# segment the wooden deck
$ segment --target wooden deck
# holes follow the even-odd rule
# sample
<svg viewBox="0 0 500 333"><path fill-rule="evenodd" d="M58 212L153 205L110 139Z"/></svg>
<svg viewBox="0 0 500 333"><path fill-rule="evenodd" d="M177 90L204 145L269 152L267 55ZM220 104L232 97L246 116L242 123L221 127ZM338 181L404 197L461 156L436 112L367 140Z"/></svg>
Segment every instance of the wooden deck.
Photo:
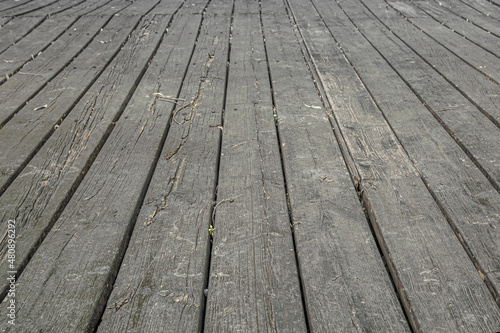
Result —
<svg viewBox="0 0 500 333"><path fill-rule="evenodd" d="M500 0L89 0L0 0L0 254L1 332L500 332Z"/></svg>

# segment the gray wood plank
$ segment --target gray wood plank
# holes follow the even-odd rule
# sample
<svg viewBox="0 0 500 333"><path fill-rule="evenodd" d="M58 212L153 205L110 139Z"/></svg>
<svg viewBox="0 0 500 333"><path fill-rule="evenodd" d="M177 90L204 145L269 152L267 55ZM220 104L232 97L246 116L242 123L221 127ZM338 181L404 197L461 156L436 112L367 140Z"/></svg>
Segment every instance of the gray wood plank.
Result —
<svg viewBox="0 0 500 333"><path fill-rule="evenodd" d="M13 8L17 6L21 6L30 1L34 1L32 0L21 0L17 1L4 1L0 3L0 16L1 14L3 17L3 13L1 11L5 11L11 8Z"/></svg>
<svg viewBox="0 0 500 333"><path fill-rule="evenodd" d="M157 16L144 19L132 35L121 51L86 94L74 108L72 112L48 140L29 164L0 198L0 216L7 220L14 216L19 223L19 233L28 228L33 237L26 241L21 240L17 250L18 265L15 270L21 271L45 234L50 228L72 195L109 135L124 108L140 77L169 22L169 17ZM7 258L5 238L0 244L1 261L4 266ZM1 284L0 295L5 294L7 284Z"/></svg>
<svg viewBox="0 0 500 333"><path fill-rule="evenodd" d="M200 331L203 320L204 290L208 266L209 230L214 203L221 130L217 127L221 124L224 98L231 16L231 6L220 7L222 2L213 0L207 8L196 46L180 96L191 102L187 108L175 113L164 147L142 207L125 257L99 328L98 332L114 332L126 329L132 330L139 329L145 332L191 332Z"/></svg>
<svg viewBox="0 0 500 333"><path fill-rule="evenodd" d="M428 15L441 24L447 27L447 28L479 46L500 57L500 47L499 38L463 19L456 15L445 7L441 6L434 2L418 2L418 8L424 11Z"/></svg>
<svg viewBox="0 0 500 333"><path fill-rule="evenodd" d="M329 98L335 107L334 114L344 126L342 130L362 176L361 185L363 198L379 241L414 331L495 331L500 323L500 313L492 297L451 228L381 114L351 67L316 13L311 13L309 6L295 0L290 2L325 88ZM327 17L335 17L322 6L317 9ZM332 23L341 29L342 21L332 19ZM356 30L348 26L344 29Z"/></svg>
<svg viewBox="0 0 500 333"><path fill-rule="evenodd" d="M492 1L486 0L461 0L461 2L465 4L471 8L476 10L487 16L491 16L499 20L500 16L500 6L493 4Z"/></svg>
<svg viewBox="0 0 500 333"><path fill-rule="evenodd" d="M131 2L122 0L97 0L95 1L85 1L82 3L61 12L57 15L83 15L88 14L97 15L101 15L107 11L112 10L118 11L131 5Z"/></svg>
<svg viewBox="0 0 500 333"><path fill-rule="evenodd" d="M120 50L123 44L140 19L140 15L132 16L121 15L113 17L109 23L84 50L65 68L52 80L23 108L0 131L0 141L4 143L0 148L0 169L2 173L0 177L0 188L3 190L17 173L25 166L42 145L57 129L71 111L73 107L91 86Z"/></svg>
<svg viewBox="0 0 500 333"><path fill-rule="evenodd" d="M497 165L500 160L500 138L499 127L484 116L477 104L466 98L457 89L475 96L479 96L478 89L485 95L481 103L490 99L491 108L483 108L492 114L498 107L492 108L499 96L489 96L488 88L478 80L481 76L474 77L470 69L458 60L451 57L449 52L427 38L414 27L392 10L380 10L376 3L367 1L363 3L385 23L389 25L391 32L387 32L387 28L376 20L365 18L373 16L366 10L351 9L350 14L351 18L360 22L359 27L369 31L375 29L384 32L385 38L378 38L375 34L373 39L390 45L377 48L382 52L390 52L401 60L393 62L394 68L429 108L433 114L450 133L458 143L498 190L500 189L500 170ZM495 91L499 87L490 82L491 89ZM433 70L431 66L435 66L444 76ZM345 4L343 8L347 9L356 6ZM437 52L438 56L431 56ZM493 120L498 120L497 115ZM361 22L363 18L367 22Z"/></svg>
<svg viewBox="0 0 500 333"><path fill-rule="evenodd" d="M405 12L406 6L402 8L397 6L398 2L394 6L390 0L388 5L395 10L405 18L412 24L422 32L431 38L436 43L446 48L451 53L455 55L477 70L477 71L486 75L499 84L500 80L500 58L488 52L482 48L472 43L468 40L463 38L446 27L428 16L422 11L414 7L414 9L423 13L425 17L418 15L415 17L406 17ZM399 20L404 19L399 16Z"/></svg>
<svg viewBox="0 0 500 333"><path fill-rule="evenodd" d="M78 20L70 31L67 31L59 38L44 52L32 61L28 63L15 75L5 82L0 87L0 103L2 107L0 111L0 126L3 126L11 118L13 114L19 110L42 88L52 79L79 54L85 46L87 46L111 18L111 16L85 16Z"/></svg>
<svg viewBox="0 0 500 333"><path fill-rule="evenodd" d="M328 118L311 77L283 6L276 1L273 5L262 3L264 32L275 99L279 134L281 141L284 166L298 258L303 285L306 306L311 331L328 332L368 331L373 332L403 332L409 329L370 230Z"/></svg>
<svg viewBox="0 0 500 333"><path fill-rule="evenodd" d="M34 7L30 9L27 9L28 13L23 13L23 15L36 16L40 16L49 15L49 16L65 11L66 11L68 15L72 8L82 4L87 1L77 0L66 0L62 1L57 1L53 3L43 7L39 8ZM93 2L92 0L87 2Z"/></svg>
<svg viewBox="0 0 500 333"><path fill-rule="evenodd" d="M439 0L442 6L447 8L455 13L464 19L468 20L477 26L482 28L491 33L497 35L495 36L500 36L499 18L498 16L494 17L485 13L480 13L459 1Z"/></svg>
<svg viewBox="0 0 500 333"><path fill-rule="evenodd" d="M42 52L48 47L70 27L79 18L74 16L59 16L47 18L43 23L17 43L13 45L0 55L0 84L4 82L7 78L12 76L14 72L20 70L22 66Z"/></svg>
<svg viewBox="0 0 500 333"><path fill-rule="evenodd" d="M3 26L1 30L0 47L0 53L4 52L8 48L19 41L26 35L40 24L45 19L42 17L22 17L18 18L14 18Z"/></svg>
<svg viewBox="0 0 500 333"><path fill-rule="evenodd" d="M0 17L0 31L2 31L1 28L8 22L13 18L10 17Z"/></svg>
<svg viewBox="0 0 500 333"><path fill-rule="evenodd" d="M63 0L37 0L35 1L30 1L21 5L17 6L1 12L2 15L9 16L18 16L26 14L30 14L32 12L62 1Z"/></svg>
<svg viewBox="0 0 500 333"><path fill-rule="evenodd" d="M123 254L135 219L161 147L171 115L172 103L162 103L150 93L168 90L175 95L180 87L189 57L198 26L193 26L167 35L139 86L124 112L123 121L119 121L78 190L18 281L19 291L16 297L19 303L19 316L24 318L15 329L62 331L94 331L105 305ZM46 305L52 300L57 306L57 312ZM196 17L190 15L185 18L192 26ZM45 260L47 256L55 259L49 268ZM4 328L6 323L2 321L0 325ZM101 207L97 212L96 205Z"/></svg>
<svg viewBox="0 0 500 333"><path fill-rule="evenodd" d="M356 26L360 30L340 28L348 23L348 19L339 8L331 7L328 17L335 16L338 25L328 24L341 46L346 56L354 67L387 119L398 138L424 178L428 187L460 235L469 254L484 276L500 270L500 206L500 195L439 123L386 61L393 63L401 60L402 56L383 51L389 49L396 49L394 45L379 42L383 37L378 30ZM497 299L500 290L499 285L495 285L495 292ZM495 279L487 279L488 283L494 285ZM365 22L369 18L361 19L353 23ZM323 12L327 12L326 8L318 6ZM385 54L388 58L383 58L381 54ZM376 51L377 45L381 51Z"/></svg>
<svg viewBox="0 0 500 333"><path fill-rule="evenodd" d="M227 96L224 116L222 145L217 192L218 205L214 214L214 232L205 320L205 332L303 332L307 330L288 212L278 140L274 119L272 99L262 33L260 27L259 2L240 0L235 5Z"/></svg>

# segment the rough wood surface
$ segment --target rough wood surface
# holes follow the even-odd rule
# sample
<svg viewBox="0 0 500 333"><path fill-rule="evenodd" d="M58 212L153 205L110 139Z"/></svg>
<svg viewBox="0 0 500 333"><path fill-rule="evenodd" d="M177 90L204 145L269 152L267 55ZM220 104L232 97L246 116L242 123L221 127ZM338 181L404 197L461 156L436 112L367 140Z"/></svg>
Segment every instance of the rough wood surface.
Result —
<svg viewBox="0 0 500 333"><path fill-rule="evenodd" d="M0 13L1 15L10 16L19 16L23 15L30 14L35 11L45 8L58 2L61 0L37 0L35 1L29 1L20 5L11 8Z"/></svg>
<svg viewBox="0 0 500 333"><path fill-rule="evenodd" d="M31 237L19 237L17 251L18 264L17 271L21 270L46 233L69 200L110 133L124 108L140 77L170 20L169 16L151 16L143 20L122 50L75 107L73 111L47 141L38 153L0 198L0 215L4 219L14 215L19 223L19 233L30 230ZM1 262L6 265L7 254L6 247L6 239L2 239ZM2 283L0 293L5 293L7 285Z"/></svg>
<svg viewBox="0 0 500 333"><path fill-rule="evenodd" d="M315 64L334 108L334 114L344 126L342 130L362 176L361 185L363 197L380 244L401 297L409 319L415 331L449 330L454 331L495 331L500 324L500 312L479 274L472 274L475 269L459 241L400 145L382 115L373 102L359 79L331 36L314 15L298 2L290 1L304 35ZM318 11L330 19L326 23L332 31L343 28L343 23L328 12L328 7L319 7ZM391 154L400 154L398 159L389 158ZM375 148L380 145L385 145L387 149ZM465 322L461 319L465 315L469 319ZM376 154L368 153L373 149L377 150ZM327 54L328 58L320 56Z"/></svg>
<svg viewBox="0 0 500 333"><path fill-rule="evenodd" d="M270 332L461 332L500 332L500 25L500 0L97 0L0 0L0 301L0 331L23 332L177 332L261 331ZM6 307L15 302L15 311Z"/></svg>
<svg viewBox="0 0 500 333"><path fill-rule="evenodd" d="M498 23L500 18L499 14L493 15L488 15L489 13L484 11L480 13L469 6L465 5L460 1L443 0L439 0L439 3L443 6L449 9L455 13L462 18L469 21L475 25L497 36L500 36L500 27ZM494 6L498 11L499 6L493 5L489 0L490 4L488 7L493 8Z"/></svg>
<svg viewBox="0 0 500 333"><path fill-rule="evenodd" d="M122 15L113 17L104 30L100 32L84 51L80 54L20 110L0 131L0 141L4 143L0 149L0 169L2 173L0 177L0 188L3 190L14 176L23 168L40 148L43 143L56 131L74 106L96 80L102 72L117 54L130 33L138 23L140 16L129 16ZM37 121L32 120L35 112ZM17 135L16 140L10 139Z"/></svg>
<svg viewBox="0 0 500 333"><path fill-rule="evenodd" d="M172 103L162 103L150 93L169 90L174 91L179 89L185 69L185 54L194 46L194 37L183 36L182 44L178 38L183 30L179 29L177 34L172 34L173 40L167 35L123 115L124 121L118 123L75 194L22 275L27 281L20 277L18 300L22 304L20 314L24 319L19 323L27 332L35 328L54 328L58 331L68 331L93 330L103 311L134 222L155 163L171 113ZM52 297L57 311L35 301ZM47 256L59 258L47 266ZM100 206L99 212L95 211L96 206ZM187 35L190 29L184 29Z"/></svg>
<svg viewBox="0 0 500 333"><path fill-rule="evenodd" d="M380 42L380 34L374 34L372 29L366 29L360 25L365 20L353 20L354 26L359 29L332 29L338 40L346 56L353 65L402 144L424 178L428 187L449 219L451 224L458 232L469 254L484 275L500 269L500 201L500 195L468 157L392 68L388 63L394 63L402 57L396 53L390 54L384 50L396 48L390 44ZM332 6L330 9L340 23L348 24L348 19L338 7ZM494 294L498 298L498 285ZM488 283L495 283L494 279L489 279ZM352 11L346 9L347 15ZM379 85L382 80L385 85ZM384 53L388 58L383 58Z"/></svg>
<svg viewBox="0 0 500 333"><path fill-rule="evenodd" d="M3 11L19 6L21 6L27 2L31 1L33 0L21 0L17 1L4 1L0 2L0 15L4 16L3 15Z"/></svg>
<svg viewBox="0 0 500 333"><path fill-rule="evenodd" d="M227 96L224 117L222 146L217 191L217 206L212 223L214 228L205 325L205 332L302 332L307 331L292 238L277 134L274 120L272 99L262 33L260 29L259 5L257 1L246 2L241 0L236 2L233 26Z"/></svg>
<svg viewBox="0 0 500 333"><path fill-rule="evenodd" d="M416 7L412 7L412 12L417 11L416 17L406 17L406 7L400 7L393 5L388 1L390 7L396 10L397 13L402 16L399 19L405 18L410 23L420 30L421 38L425 36L429 37L433 40L426 43L431 43L433 42L446 48L448 52L456 56L484 75L486 75L498 84L500 81L500 58L496 55L490 53L477 45L457 34L453 31L449 29L441 23L431 18L424 12Z"/></svg>
<svg viewBox="0 0 500 333"><path fill-rule="evenodd" d="M147 332L198 332L202 328L209 243L209 232L214 204L221 131L222 111L224 104L224 95L232 6L222 6L222 1L211 1L204 14L198 34L184 30L191 37L183 36L183 43L196 37L197 41L180 93L170 84L168 76L156 88L159 92L184 99L173 109L170 103L158 100L159 105L168 105L174 112L169 131L131 238L130 243L99 328L98 332L114 332L126 329ZM202 19L197 15L188 14L179 22L192 28L193 19ZM190 60L183 53L178 54L184 61ZM198 1L198 13L204 2ZM177 44L169 46L177 51ZM167 67L161 74L169 72Z"/></svg>
<svg viewBox="0 0 500 333"><path fill-rule="evenodd" d="M459 35L466 38L469 41L476 44L494 54L500 57L500 46L498 42L498 37L493 35L458 16L450 10L445 7L441 6L434 2L419 2L418 7L437 22Z"/></svg>
<svg viewBox="0 0 500 333"><path fill-rule="evenodd" d="M304 291L304 295L311 331L324 332L368 331L373 332L405 332L408 328L380 255L375 244L335 138L332 128L305 63L284 8L276 1L274 6L263 4L263 25L275 100L279 132L282 147L283 159L298 257Z"/></svg>
<svg viewBox="0 0 500 333"><path fill-rule="evenodd" d="M0 86L0 102L2 106L0 113L0 123L2 127L6 122L34 96L72 60L83 48L89 44L111 18L110 16L84 16L74 24L72 30L66 32L59 38L46 50L24 66L21 70Z"/></svg>
<svg viewBox="0 0 500 333"><path fill-rule="evenodd" d="M61 16L59 17L55 17L47 18L40 26L18 42L10 47L0 55L0 84L4 82L14 74L12 73L19 71L24 64L33 59L46 49L72 25L74 24L78 17L70 16Z"/></svg>
<svg viewBox="0 0 500 333"><path fill-rule="evenodd" d="M384 38L374 37L380 43L388 42L390 46L378 47L379 51L394 54L393 59L398 56L406 61L393 62L393 66L407 83L428 107L435 117L483 172L496 188L500 191L500 170L497 165L500 160L500 128L484 115L478 107L463 95L456 87L464 91L475 91L478 85L486 97L488 88L477 81L477 77L469 76L470 70L458 59L454 59L451 53L429 39L391 9L381 10L374 2L364 1L365 5L390 28L392 32L387 32L386 28L364 8L359 9L353 4L343 4L344 9L351 8L351 19L360 21L359 26L368 31L375 29L381 29L386 34ZM433 70L432 65L442 72L446 71L444 76ZM426 53L423 59L414 55L418 53ZM491 86L494 90L499 87L490 82ZM493 111L498 111L498 107L487 109ZM461 68L460 72L455 71L457 67ZM439 51L438 56L431 56ZM497 99L497 95L492 98Z"/></svg>
<svg viewBox="0 0 500 333"><path fill-rule="evenodd" d="M41 23L43 22L44 18L42 17L19 17L11 20L2 26L1 32L0 47L0 53L4 52L8 48L12 45L16 43L27 34Z"/></svg>

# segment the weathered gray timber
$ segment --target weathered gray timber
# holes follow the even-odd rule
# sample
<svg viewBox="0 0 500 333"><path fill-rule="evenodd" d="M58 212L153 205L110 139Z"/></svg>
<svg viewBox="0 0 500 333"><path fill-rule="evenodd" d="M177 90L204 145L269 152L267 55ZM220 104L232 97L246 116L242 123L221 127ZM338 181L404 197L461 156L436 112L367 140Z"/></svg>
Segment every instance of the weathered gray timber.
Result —
<svg viewBox="0 0 500 333"><path fill-rule="evenodd" d="M351 8L350 18L359 22L358 26L366 31L381 30L387 36L383 38L373 37L378 43L389 43L389 46L377 47L382 52L395 54L392 59L399 57L399 61L391 62L394 68L439 121L497 189L500 190L500 169L497 164L500 159L500 128L493 123L473 102L457 89L473 92L479 85L486 97L488 89L475 79L482 77L469 76L469 68L458 59L453 60L453 55L448 51L432 41L391 9L382 10L373 2L365 1L364 4L388 25L393 32L388 32L382 24L365 8L357 7L357 3L342 5L347 10ZM416 56L416 52L425 52L431 61ZM446 70L445 76L433 70L432 65L442 71ZM497 107L488 108L492 113L500 111ZM494 90L499 87L491 82L487 82ZM430 56L438 51L439 56ZM460 72L455 71L457 67L461 68ZM494 100L500 96L492 96ZM500 119L491 115L495 120ZM490 100L491 105L496 105ZM490 99L487 97L482 100Z"/></svg>
<svg viewBox="0 0 500 333"><path fill-rule="evenodd" d="M4 219L14 215L19 223L19 231L30 230L31 236L19 237L17 249L18 271L22 269L73 194L121 115L123 109L154 52L171 17L151 16L143 20L121 51L76 106L72 112L47 141L23 171L0 198L0 215ZM6 240L2 240L1 261L4 266L7 258ZM4 282L1 286L0 292L4 294L7 286Z"/></svg>
<svg viewBox="0 0 500 333"><path fill-rule="evenodd" d="M420 30L421 38L425 36L431 39L425 43L430 44L435 43L445 48L449 53L454 55L459 58L480 73L487 76L498 84L500 81L500 58L496 55L490 53L444 26L443 24L431 18L423 11L415 7L411 7L411 13L416 13L415 17L407 17L406 12L407 6L403 7L392 5L389 1L389 6L395 10L400 16L398 21L407 20L406 24L410 23Z"/></svg>
<svg viewBox="0 0 500 333"><path fill-rule="evenodd" d="M460 1L443 0L439 0L439 3L443 6L449 9L462 18L469 21L475 25L497 36L500 36L500 30L499 21L500 17L498 14L494 15L489 14L489 11L478 12L469 6L465 5ZM489 6L490 10L494 7L498 10L500 7L493 5L490 0Z"/></svg>
<svg viewBox="0 0 500 333"><path fill-rule="evenodd" d="M157 100L158 105L173 111L171 124L148 190L118 276L100 325L98 332L114 332L127 329L145 332L200 332L203 323L206 277L208 266L209 232L214 204L222 115L228 55L232 6L224 5L223 1L211 1L204 14L198 36L184 29L192 37L184 36L181 40L189 45L188 39L196 37L196 45L180 91L171 84L168 75L154 91L183 99L173 109L168 101ZM192 27L194 19L201 20L200 14L182 16L178 29L185 24ZM178 53L183 61L189 60L185 53ZM159 73L169 73L170 65ZM172 44L171 48L177 52L178 45ZM202 4L201 0L197 5L199 12Z"/></svg>
<svg viewBox="0 0 500 333"><path fill-rule="evenodd" d="M407 331L408 327L357 197L356 192L345 165L331 125L309 73L283 5L276 1L274 5L263 4L262 12L275 14L263 14L263 26L276 106L279 133L282 149L284 166L298 258L303 283L304 295L311 331L324 332L348 331L395 332ZM370 272L376 272L376 280Z"/></svg>
<svg viewBox="0 0 500 333"><path fill-rule="evenodd" d="M481 47L499 57L500 55L500 45L498 37L493 35L456 15L446 7L440 6L435 2L418 2L418 8L424 11L427 15L453 32L465 38L469 41ZM425 21L422 22L420 18L417 18L418 25L425 24ZM436 32L440 32L438 28Z"/></svg>
<svg viewBox="0 0 500 333"><path fill-rule="evenodd" d="M349 26L349 20L338 7L333 6L328 9L341 24L337 25L329 25L341 45L346 56L353 65L393 129L399 140L424 178L430 190L449 219L452 226L458 230L460 236L465 242L464 246L484 274L500 270L500 244L498 227L500 223L500 195L440 124L425 107L389 64L396 62L396 54L389 55L384 59L381 54L375 47L379 44L381 49L389 49L388 44L380 44L374 37L372 45L364 36L369 37L374 34L362 27L358 29L343 29L342 24ZM328 13L327 8L318 6L323 12ZM379 85L382 80L385 85Z"/></svg>
<svg viewBox="0 0 500 333"><path fill-rule="evenodd" d="M5 125L12 117L17 112L47 84L53 78L63 70L65 66L89 44L111 18L111 16L84 16L75 23L70 31L67 31L59 38L45 51L33 60L29 62L15 75L5 82L0 87L0 102L2 106L0 110L0 126Z"/></svg>
<svg viewBox="0 0 500 333"><path fill-rule="evenodd" d="M0 130L0 140L4 143L0 149L0 169L2 173L0 177L0 189L3 191L12 179L29 161L40 148L43 143L56 131L74 106L95 81L120 50L130 33L138 23L140 16L131 16L122 15L113 17L104 30L100 32L84 51L52 80ZM35 112L37 121L32 120ZM10 139L17 135L16 140Z"/></svg>
<svg viewBox="0 0 500 333"><path fill-rule="evenodd" d="M14 45L10 46L7 50L0 55L0 84L9 79L13 74L15 72L19 71L28 61L32 60L51 45L52 43L74 24L78 17L72 16L58 16L48 18L36 29L34 30Z"/></svg>
<svg viewBox="0 0 500 333"><path fill-rule="evenodd" d="M362 178L361 183L362 195L380 245L384 253L408 317L415 331L431 331L437 328L456 331L479 330L495 331L500 326L500 311L462 246L409 159L354 70L325 28L317 13L313 13L300 3L290 1L314 62L333 106L335 115L344 126L342 130ZM329 18L327 25L338 26L343 25L320 6L317 10Z"/></svg>
<svg viewBox="0 0 500 333"><path fill-rule="evenodd" d="M2 26L1 32L0 47L0 54L12 45L16 43L41 23L43 22L44 18L42 17L21 17L19 18L15 18L11 20Z"/></svg>
<svg viewBox="0 0 500 333"><path fill-rule="evenodd" d="M10 16L19 16L23 15L30 14L35 11L42 9L55 4L62 1L60 0L37 0L35 1L29 1L20 5L11 8L0 13L1 15Z"/></svg>
<svg viewBox="0 0 500 333"><path fill-rule="evenodd" d="M259 5L257 1L238 0L235 5L227 96L224 117L222 146L217 191L217 204L213 222L214 232L209 281L205 328L205 332L306 332L306 324L288 212L278 138L276 131L270 85L262 32L260 28Z"/></svg>
<svg viewBox="0 0 500 333"><path fill-rule="evenodd" d="M27 332L500 332L500 0L0 0L0 303L0 331Z"/></svg>

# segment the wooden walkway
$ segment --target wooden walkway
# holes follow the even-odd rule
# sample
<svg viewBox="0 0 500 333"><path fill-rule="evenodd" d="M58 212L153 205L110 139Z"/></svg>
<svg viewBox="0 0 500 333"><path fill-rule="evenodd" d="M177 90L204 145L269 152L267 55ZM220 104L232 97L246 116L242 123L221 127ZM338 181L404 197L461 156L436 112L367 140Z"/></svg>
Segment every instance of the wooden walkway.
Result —
<svg viewBox="0 0 500 333"><path fill-rule="evenodd" d="M0 294L0 332L500 332L500 0L12 0L0 0Z"/></svg>

